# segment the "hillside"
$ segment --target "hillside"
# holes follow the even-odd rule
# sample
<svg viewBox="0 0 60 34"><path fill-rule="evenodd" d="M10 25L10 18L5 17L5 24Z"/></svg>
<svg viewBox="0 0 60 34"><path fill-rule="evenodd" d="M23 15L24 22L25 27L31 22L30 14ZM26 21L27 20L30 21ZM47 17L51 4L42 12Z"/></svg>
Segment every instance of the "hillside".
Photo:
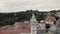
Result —
<svg viewBox="0 0 60 34"><path fill-rule="evenodd" d="M17 21L21 21L28 20L29 21L32 15L32 13L34 13L38 21L43 20L41 19L45 19L45 18L49 12L45 12L41 12L37 10L27 10L25 11L18 12L6 13L0 13L0 26L11 25L12 25ZM53 15L58 11L55 10L51 11L50 10L51 15ZM59 11L60 11L59 9L58 12ZM55 17L55 16L54 15L54 17Z"/></svg>

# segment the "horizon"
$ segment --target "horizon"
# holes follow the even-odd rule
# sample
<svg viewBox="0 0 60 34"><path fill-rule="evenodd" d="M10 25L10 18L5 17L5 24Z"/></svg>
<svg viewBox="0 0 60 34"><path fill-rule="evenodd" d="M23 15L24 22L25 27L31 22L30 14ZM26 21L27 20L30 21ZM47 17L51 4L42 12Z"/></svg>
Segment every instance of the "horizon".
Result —
<svg viewBox="0 0 60 34"><path fill-rule="evenodd" d="M36 10L32 10L31 8L30 10L25 10L26 11L22 10L22 11L16 11L16 12L0 12L0 13L16 13L16 12L27 12L28 11L29 12L31 10L35 12ZM38 12L50 12L50 11L58 11L58 10L41 10L39 11L39 10L37 10ZM59 10L60 11L60 10Z"/></svg>

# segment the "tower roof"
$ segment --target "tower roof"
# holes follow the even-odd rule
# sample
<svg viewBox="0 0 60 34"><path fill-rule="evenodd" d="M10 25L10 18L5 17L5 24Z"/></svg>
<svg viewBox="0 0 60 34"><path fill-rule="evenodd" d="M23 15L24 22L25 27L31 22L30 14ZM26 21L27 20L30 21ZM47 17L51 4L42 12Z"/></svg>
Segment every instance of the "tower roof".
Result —
<svg viewBox="0 0 60 34"><path fill-rule="evenodd" d="M30 23L37 23L36 17L35 16L33 12L32 17L30 20Z"/></svg>

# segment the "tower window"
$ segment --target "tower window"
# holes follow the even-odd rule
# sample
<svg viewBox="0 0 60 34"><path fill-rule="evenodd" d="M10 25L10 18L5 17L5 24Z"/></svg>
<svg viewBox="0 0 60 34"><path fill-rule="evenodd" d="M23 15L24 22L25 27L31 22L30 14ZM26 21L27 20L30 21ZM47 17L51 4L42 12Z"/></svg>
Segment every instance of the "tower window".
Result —
<svg viewBox="0 0 60 34"><path fill-rule="evenodd" d="M32 31L35 32L35 30Z"/></svg>

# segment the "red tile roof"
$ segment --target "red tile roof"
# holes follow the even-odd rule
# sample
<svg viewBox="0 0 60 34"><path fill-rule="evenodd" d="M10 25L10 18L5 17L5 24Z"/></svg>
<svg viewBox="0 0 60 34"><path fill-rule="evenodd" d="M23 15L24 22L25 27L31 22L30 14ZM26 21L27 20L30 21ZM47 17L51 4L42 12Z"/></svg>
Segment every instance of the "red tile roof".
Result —
<svg viewBox="0 0 60 34"><path fill-rule="evenodd" d="M12 32L16 33L14 32L21 33L30 33L30 24L28 23L18 23L18 25L17 29L9 30L4 30L0 31L0 34L10 34ZM17 25L12 25L15 26Z"/></svg>
<svg viewBox="0 0 60 34"><path fill-rule="evenodd" d="M60 12L57 12L56 15L60 15Z"/></svg>
<svg viewBox="0 0 60 34"><path fill-rule="evenodd" d="M49 16L44 20L49 21L55 21L56 20L55 17L51 16Z"/></svg>

